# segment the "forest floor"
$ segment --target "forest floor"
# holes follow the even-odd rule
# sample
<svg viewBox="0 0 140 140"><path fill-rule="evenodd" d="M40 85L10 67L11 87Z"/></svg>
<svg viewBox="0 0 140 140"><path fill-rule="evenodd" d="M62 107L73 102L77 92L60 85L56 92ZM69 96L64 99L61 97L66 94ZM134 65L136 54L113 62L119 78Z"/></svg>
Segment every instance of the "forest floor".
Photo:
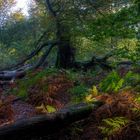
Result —
<svg viewBox="0 0 140 140"><path fill-rule="evenodd" d="M101 71L78 72L70 70L58 70L54 69L38 70L33 72L29 72L25 78L16 81L7 87L1 87L0 112L0 127L12 124L17 121L32 117L41 114L46 114L55 112L65 107L82 102L101 101L104 103L103 105L92 112L89 117L74 123L57 132L52 135L42 136L33 136L35 137L26 136L22 139L45 140L51 140L55 139L66 140L119 140L140 139L140 132L139 134L140 126L139 120L140 118L140 95L139 97L140 89L139 85L140 83L140 72L139 68L131 70L128 69L121 68L113 72Z"/></svg>

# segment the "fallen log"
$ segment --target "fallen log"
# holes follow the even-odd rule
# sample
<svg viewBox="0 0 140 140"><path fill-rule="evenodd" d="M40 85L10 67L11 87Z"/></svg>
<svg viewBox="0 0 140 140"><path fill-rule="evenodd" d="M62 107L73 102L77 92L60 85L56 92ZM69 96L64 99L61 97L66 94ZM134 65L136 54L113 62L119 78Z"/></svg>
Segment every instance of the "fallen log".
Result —
<svg viewBox="0 0 140 140"><path fill-rule="evenodd" d="M30 70L31 68L32 70L32 65L26 64L28 65L25 65L19 68L14 70L0 71L0 83L4 83L9 82L12 80L16 80L15 79L24 77L26 75L26 71Z"/></svg>
<svg viewBox="0 0 140 140"><path fill-rule="evenodd" d="M97 102L93 104L91 104L83 103L71 106L72 107L67 107L55 113L48 114L46 115L42 115L30 118L30 119L23 120L16 122L13 124L1 127L0 130L0 138L1 140L4 139L4 140L14 138L18 139L19 137L21 140L21 136L25 136L29 135L32 136L45 134L45 136L52 134L57 132L66 126L67 126L77 121L79 121L86 118L90 115L93 110L102 105L102 103L101 102Z"/></svg>
<svg viewBox="0 0 140 140"><path fill-rule="evenodd" d="M131 61L122 61L118 63L117 66L119 66L124 65L129 66L133 65L133 62Z"/></svg>
<svg viewBox="0 0 140 140"><path fill-rule="evenodd" d="M83 62L74 62L73 67L76 69L80 69L86 71L89 69L91 69L95 67L95 66L99 66L103 69L108 70L112 70L113 68L107 61L108 56L106 59L106 57L100 58L96 58L98 57L93 56L91 60Z"/></svg>
<svg viewBox="0 0 140 140"><path fill-rule="evenodd" d="M1 73L0 74L0 79L1 81L5 81L8 80L6 81L10 80L24 77L26 73L25 71L19 71L13 70L15 71L8 71Z"/></svg>

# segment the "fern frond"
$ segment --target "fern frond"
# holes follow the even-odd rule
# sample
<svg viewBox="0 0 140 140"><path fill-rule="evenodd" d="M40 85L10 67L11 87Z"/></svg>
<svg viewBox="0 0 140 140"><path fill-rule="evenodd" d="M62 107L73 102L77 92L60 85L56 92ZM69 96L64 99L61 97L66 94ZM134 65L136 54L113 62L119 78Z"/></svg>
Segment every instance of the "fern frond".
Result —
<svg viewBox="0 0 140 140"><path fill-rule="evenodd" d="M104 125L98 128L101 130L101 133L108 136L113 135L119 131L130 122L129 121L127 118L123 117L113 117L115 118L110 118L104 119L102 120L103 124Z"/></svg>

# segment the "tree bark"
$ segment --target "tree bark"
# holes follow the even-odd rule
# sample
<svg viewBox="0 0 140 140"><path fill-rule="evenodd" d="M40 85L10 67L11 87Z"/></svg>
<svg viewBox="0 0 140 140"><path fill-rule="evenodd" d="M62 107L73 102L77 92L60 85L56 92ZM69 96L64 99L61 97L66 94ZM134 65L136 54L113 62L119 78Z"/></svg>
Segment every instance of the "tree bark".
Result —
<svg viewBox="0 0 140 140"><path fill-rule="evenodd" d="M58 24L57 29L58 30L57 33L57 37L59 41L60 42L61 42L58 46L57 58L56 63L56 67L60 68L64 68L64 69L72 67L74 63L75 59L75 51L73 47L71 46L70 37L70 32L68 28L69 27L66 27L63 25Z"/></svg>

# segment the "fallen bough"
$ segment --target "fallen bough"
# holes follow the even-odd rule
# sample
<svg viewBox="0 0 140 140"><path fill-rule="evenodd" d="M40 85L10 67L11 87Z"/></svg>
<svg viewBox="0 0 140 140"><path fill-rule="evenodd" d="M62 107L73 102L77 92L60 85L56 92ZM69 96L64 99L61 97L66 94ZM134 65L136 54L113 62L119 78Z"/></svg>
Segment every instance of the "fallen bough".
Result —
<svg viewBox="0 0 140 140"><path fill-rule="evenodd" d="M7 83L11 81L12 80L18 79L24 77L25 76L27 71L31 69L33 67L30 65L25 65L17 69L13 70L4 71L0 71L0 82L2 83L7 82Z"/></svg>
<svg viewBox="0 0 140 140"><path fill-rule="evenodd" d="M91 114L94 109L96 109L102 105L102 103L100 102L96 102L91 104L86 103L82 103L68 107L64 108L59 111L58 112L45 115L41 115L24 120L21 120L14 123L10 125L4 126L0 128L0 140L7 139L13 139L22 138L22 136L30 135L32 136L44 134L47 135L52 134L57 132L66 126L77 121L79 121L86 118Z"/></svg>

